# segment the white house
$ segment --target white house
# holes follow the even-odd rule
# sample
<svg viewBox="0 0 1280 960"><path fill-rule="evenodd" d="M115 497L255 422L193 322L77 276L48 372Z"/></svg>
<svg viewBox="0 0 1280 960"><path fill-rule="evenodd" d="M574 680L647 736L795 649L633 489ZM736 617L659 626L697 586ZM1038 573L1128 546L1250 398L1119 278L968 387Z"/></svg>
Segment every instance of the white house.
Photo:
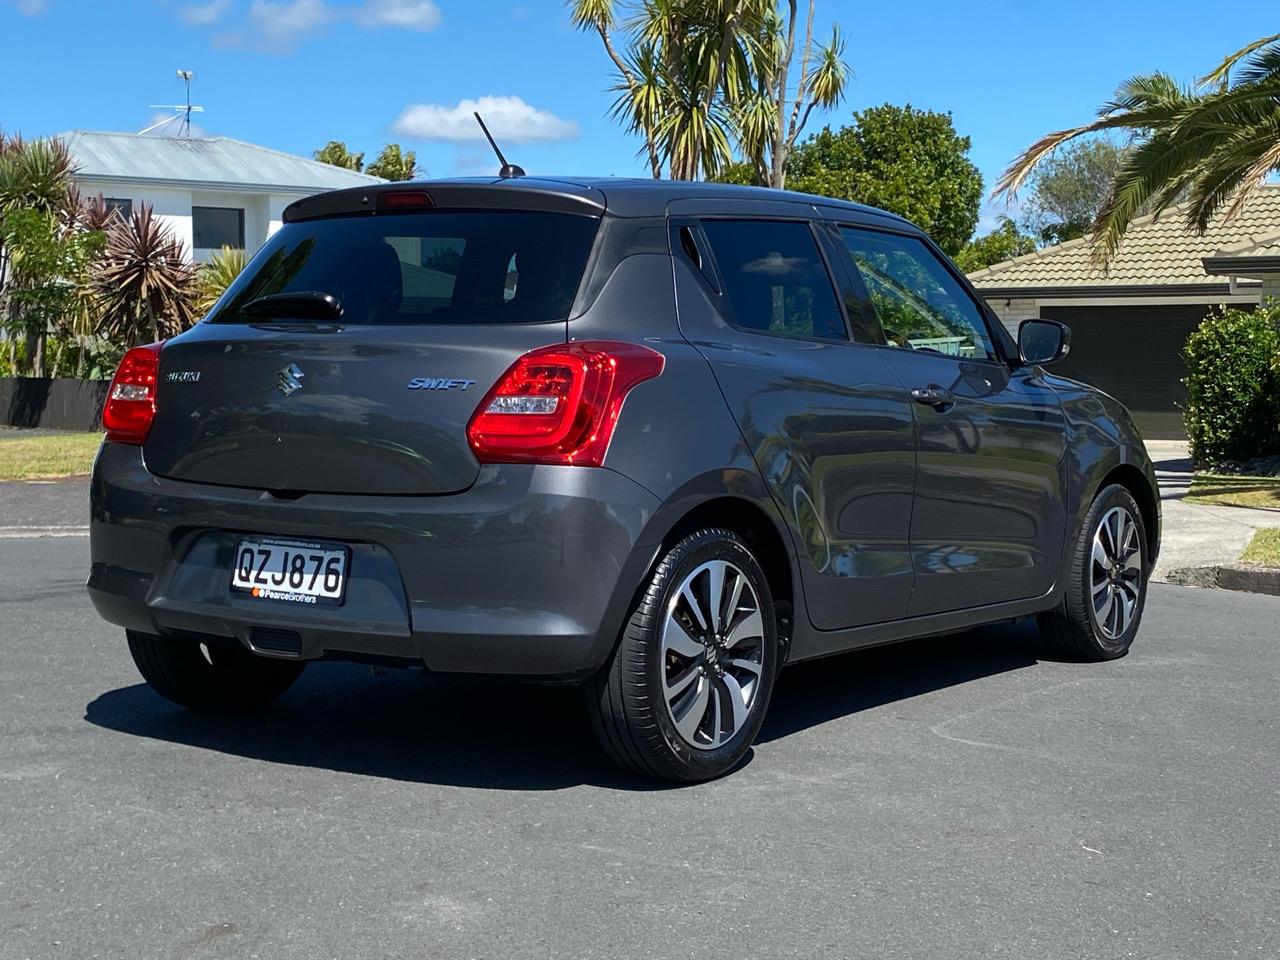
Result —
<svg viewBox="0 0 1280 960"><path fill-rule="evenodd" d="M75 130L58 136L67 146L77 168L75 179L84 198L101 194L127 216L142 203L150 204L156 216L167 224L195 261L203 262L224 245L255 252L280 225L283 209L295 199L328 190L383 182L378 178L225 137L187 139Z"/></svg>

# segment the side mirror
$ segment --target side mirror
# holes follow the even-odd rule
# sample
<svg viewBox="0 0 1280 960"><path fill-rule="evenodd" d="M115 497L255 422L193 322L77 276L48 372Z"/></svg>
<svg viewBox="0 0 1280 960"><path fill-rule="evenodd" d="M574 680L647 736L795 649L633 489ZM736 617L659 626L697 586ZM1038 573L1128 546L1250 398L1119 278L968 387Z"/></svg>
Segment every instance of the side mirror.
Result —
<svg viewBox="0 0 1280 960"><path fill-rule="evenodd" d="M1020 324L1017 338L1019 357L1022 363L1028 365L1042 365L1055 362L1069 353L1071 336L1069 327L1056 321L1037 319L1027 319Z"/></svg>

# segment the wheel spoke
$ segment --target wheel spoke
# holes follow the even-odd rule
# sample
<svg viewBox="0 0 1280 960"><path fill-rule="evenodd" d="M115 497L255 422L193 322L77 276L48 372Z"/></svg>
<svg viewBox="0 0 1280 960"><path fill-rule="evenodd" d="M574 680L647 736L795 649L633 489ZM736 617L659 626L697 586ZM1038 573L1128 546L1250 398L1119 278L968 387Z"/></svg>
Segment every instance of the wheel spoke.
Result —
<svg viewBox="0 0 1280 960"><path fill-rule="evenodd" d="M763 638L763 620L758 608L745 615L732 627L726 638L726 648L732 648L746 639L752 639Z"/></svg>
<svg viewBox="0 0 1280 960"><path fill-rule="evenodd" d="M745 671L750 673L757 679L762 675L762 664L752 660L743 658L736 658L727 661L727 666L732 669Z"/></svg>
<svg viewBox="0 0 1280 960"><path fill-rule="evenodd" d="M1112 511L1108 518L1108 534L1111 542L1110 557L1114 560L1118 560L1120 556L1121 544L1121 527L1122 517L1120 511Z"/></svg>
<svg viewBox="0 0 1280 960"><path fill-rule="evenodd" d="M674 616L669 615L665 623L663 640L664 648L671 650L686 658L694 658L701 657L705 649L705 645L691 636L680 622Z"/></svg>
<svg viewBox="0 0 1280 960"><path fill-rule="evenodd" d="M728 625L733 624L746 580L743 574L735 570L734 572L733 584L728 601L722 612L722 623Z"/></svg>
<svg viewBox="0 0 1280 960"><path fill-rule="evenodd" d="M710 690L711 684L704 678L699 678L698 687L690 701L677 716L673 711L673 717L677 730L686 741L693 743L696 732L705 718L710 697Z"/></svg>
<svg viewBox="0 0 1280 960"><path fill-rule="evenodd" d="M1100 608L1095 602L1095 614L1099 625L1105 625L1111 614L1115 599L1114 590L1110 589L1110 584L1108 584L1108 589L1105 595L1104 602Z"/></svg>
<svg viewBox="0 0 1280 960"><path fill-rule="evenodd" d="M697 621L700 627L704 630L708 629L708 622L706 617L701 609L698 601L692 590L692 577L681 587L681 595L685 600L692 614Z"/></svg>
<svg viewBox="0 0 1280 960"><path fill-rule="evenodd" d="M709 685L711 689L711 724L710 728L711 746L716 747L720 745L724 739L722 731L722 692L713 681Z"/></svg>
<svg viewBox="0 0 1280 960"><path fill-rule="evenodd" d="M1093 542L1092 557L1093 563L1105 570L1109 564L1109 559L1102 541L1100 529Z"/></svg>
<svg viewBox="0 0 1280 960"><path fill-rule="evenodd" d="M710 613L710 626L714 632L719 633L722 622L722 615L726 569L727 565L721 561L714 561L708 565L707 605Z"/></svg>
<svg viewBox="0 0 1280 960"><path fill-rule="evenodd" d="M748 714L747 697L737 679L727 672L720 677L727 694L732 712L732 727L729 734L735 734L745 723Z"/></svg>
<svg viewBox="0 0 1280 960"><path fill-rule="evenodd" d="M695 663L687 667L673 680L667 680L664 675L664 683L665 691L668 702L672 702L702 675L700 663Z"/></svg>

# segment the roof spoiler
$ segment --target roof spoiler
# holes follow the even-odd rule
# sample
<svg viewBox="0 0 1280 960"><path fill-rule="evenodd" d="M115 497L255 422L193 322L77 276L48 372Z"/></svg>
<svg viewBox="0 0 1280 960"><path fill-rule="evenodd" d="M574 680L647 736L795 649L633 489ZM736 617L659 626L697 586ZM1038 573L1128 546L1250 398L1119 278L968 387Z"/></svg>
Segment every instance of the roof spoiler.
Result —
<svg viewBox="0 0 1280 960"><path fill-rule="evenodd" d="M397 214L407 212L405 208L381 203L379 196L385 193L404 193L409 190L429 195L431 203L420 205L415 211L428 216L433 210L454 209L489 209L545 211L597 216L604 214L605 196L594 190L587 192L560 189L554 183L513 178L489 183L436 182L424 181L389 183L331 191L299 199L285 208L282 221L288 223L347 216Z"/></svg>

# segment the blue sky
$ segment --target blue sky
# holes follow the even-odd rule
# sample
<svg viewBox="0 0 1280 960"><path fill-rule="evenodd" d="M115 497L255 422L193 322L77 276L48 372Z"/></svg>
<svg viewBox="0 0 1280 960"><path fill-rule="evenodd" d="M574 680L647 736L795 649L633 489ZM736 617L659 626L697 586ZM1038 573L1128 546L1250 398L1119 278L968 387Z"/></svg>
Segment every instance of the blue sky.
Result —
<svg viewBox="0 0 1280 960"><path fill-rule="evenodd" d="M331 138L372 155L389 140L416 150L421 164L434 176L491 172L495 164L470 127L468 102L482 98L509 156L534 173L644 174L636 143L609 120L611 68L596 38L574 31L558 0L0 0L0 128L39 136L74 128L140 131L158 113L147 105L178 102L183 95L176 68L196 71L193 99L208 109L196 122L211 135L227 135L305 156ZM815 113L809 129L846 122L852 110L889 101L952 112L957 130L973 139L972 157L989 185L1015 153L1046 131L1083 122L1128 75L1162 68L1187 82L1212 68L1223 55L1274 29L1257 2L1219 2L1213 9L1181 0L1138 2L856 3L851 0L818 0L819 23L841 20L848 40L846 58L855 73L845 103L826 117Z"/></svg>

